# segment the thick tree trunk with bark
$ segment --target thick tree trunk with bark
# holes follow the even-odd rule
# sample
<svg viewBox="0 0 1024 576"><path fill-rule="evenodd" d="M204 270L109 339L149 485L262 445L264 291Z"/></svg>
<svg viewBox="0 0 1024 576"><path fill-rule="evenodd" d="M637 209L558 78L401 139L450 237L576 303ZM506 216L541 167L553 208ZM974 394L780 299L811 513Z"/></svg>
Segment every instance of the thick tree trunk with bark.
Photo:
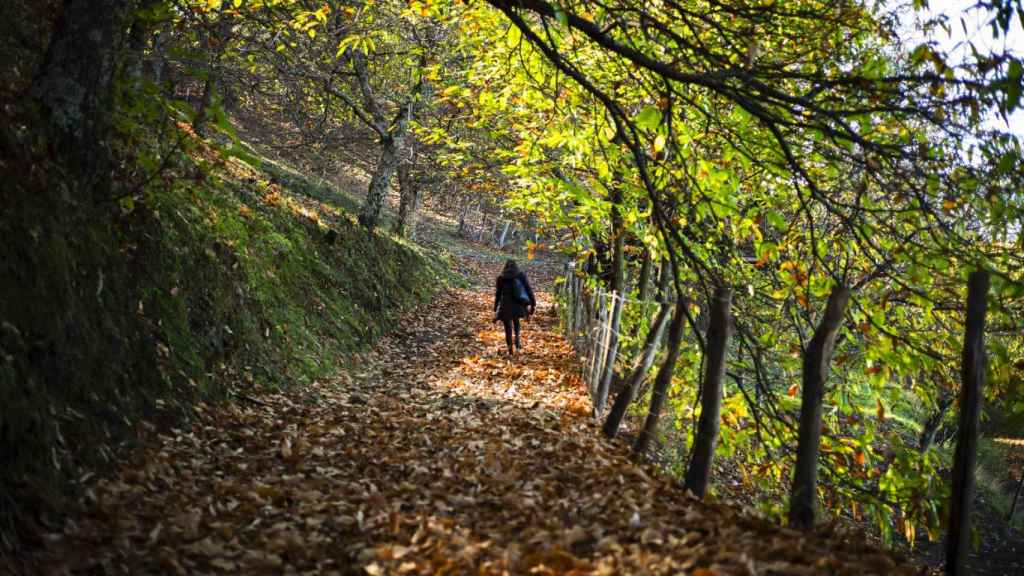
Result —
<svg viewBox="0 0 1024 576"><path fill-rule="evenodd" d="M626 384L616 398L603 426L603 434L610 439L616 436L629 405L635 400L636 394L651 368L653 364L669 319L670 305L663 303L646 337L641 359L635 368Z"/></svg>
<svg viewBox="0 0 1024 576"><path fill-rule="evenodd" d="M396 115L389 121L381 102L371 87L366 55L360 51L345 52L352 65L363 100L363 108L357 107L349 97L343 99L364 122L379 135L382 148L382 152L372 176L369 188L358 218L361 225L372 230L377 226L390 183L399 163L399 151L408 128L417 108L421 106L426 98L427 85L422 78L411 89L405 102L399 108ZM421 54L420 67L426 66L426 58Z"/></svg>
<svg viewBox="0 0 1024 576"><path fill-rule="evenodd" d="M358 218L361 225L372 230L377 226L378 222L389 187L392 178L399 164L399 157L398 152L399 144L392 136L386 136L381 140L382 151L372 176L367 195Z"/></svg>
<svg viewBox="0 0 1024 576"><path fill-rule="evenodd" d="M987 297L990 282L988 272L975 270L968 279L967 312L962 358L959 424L952 477L952 490L948 532L946 540L946 575L953 576L966 573L965 565L970 539L970 519L975 487L975 470L979 423L987 360L984 342L984 337Z"/></svg>
<svg viewBox="0 0 1024 576"><path fill-rule="evenodd" d="M657 430L657 426L672 378L676 362L678 358L682 339L682 334L686 316L684 308L687 304L683 297L678 297L669 330L668 348L665 359L657 375L652 393L647 417L633 447L634 453L639 454L645 454Z"/></svg>
<svg viewBox="0 0 1024 576"><path fill-rule="evenodd" d="M64 2L43 61L34 78L31 93L41 104L51 132L56 138L60 150L76 173L88 184L104 182L111 166L109 147L110 112L113 108L113 85L118 66L115 56L122 45L127 15L132 2L126 0L69 0Z"/></svg>
<svg viewBox="0 0 1024 576"><path fill-rule="evenodd" d="M702 389L701 410L697 432L694 442L693 456L686 473L684 481L685 487L701 498L705 497L711 465L718 437L725 363L730 327L731 292L725 288L720 288L715 291L710 314L710 324L707 334L705 373Z"/></svg>
<svg viewBox="0 0 1024 576"><path fill-rule="evenodd" d="M419 198L419 191L417 183L412 174L412 167L410 162L401 162L397 168L400 191L400 199L399 212L394 227L394 232L399 236L405 238L413 238L415 234L416 221Z"/></svg>
<svg viewBox="0 0 1024 576"><path fill-rule="evenodd" d="M620 339L619 334L625 295L625 272L624 251L625 229L622 211L623 196L620 186L613 186L611 196L612 207L611 214L612 251L612 293L619 297L615 299L611 317L610 335L606 359L597 388L594 409L594 418L600 418L604 411L608 396L618 352Z"/></svg>
<svg viewBox="0 0 1024 576"><path fill-rule="evenodd" d="M814 527L818 460L820 447L822 404L829 367L836 340L851 293L847 287L839 285L832 289L825 312L804 354L803 363L802 390L797 457L790 497L789 522L792 526L808 530Z"/></svg>

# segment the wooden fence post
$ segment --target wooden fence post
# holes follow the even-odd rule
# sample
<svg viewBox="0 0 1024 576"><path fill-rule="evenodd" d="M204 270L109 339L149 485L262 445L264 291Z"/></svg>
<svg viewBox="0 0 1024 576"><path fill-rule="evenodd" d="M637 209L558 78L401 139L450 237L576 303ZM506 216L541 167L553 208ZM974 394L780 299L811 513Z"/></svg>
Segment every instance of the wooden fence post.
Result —
<svg viewBox="0 0 1024 576"><path fill-rule="evenodd" d="M820 447L822 404L829 367L836 340L850 296L849 288L838 284L830 294L824 314L803 356L802 390L797 457L794 469L794 477L790 495L789 520L790 525L808 530L814 527L815 517L817 470Z"/></svg>
<svg viewBox="0 0 1024 576"><path fill-rule="evenodd" d="M974 271L968 280L967 308L964 343L962 355L959 423L954 461L949 526L946 542L946 574L950 576L965 574L965 566L970 538L970 516L974 494L976 454L982 394L986 376L986 356L984 344L984 334L988 292L990 281L988 273L984 271Z"/></svg>
<svg viewBox="0 0 1024 576"><path fill-rule="evenodd" d="M599 288L596 293L596 301L597 313L594 319L595 326L590 330L594 334L593 339L589 344L592 356L590 370L588 377L588 389L591 395L592 403L596 395L597 384L604 361L604 352L603 343L606 324L603 320L607 309L607 301L603 289Z"/></svg>
<svg viewBox="0 0 1024 576"><path fill-rule="evenodd" d="M669 319L670 304L663 303L647 334L640 362L636 366L626 384L616 398L603 426L603 434L610 439L616 436L627 409L634 399L640 386L654 362L663 335Z"/></svg>
<svg viewBox="0 0 1024 576"><path fill-rule="evenodd" d="M693 456L687 470L683 485L701 499L705 497L710 470L718 437L725 363L730 327L731 290L719 287L715 292L711 308L706 350L705 374L701 394L701 412L694 444Z"/></svg>
<svg viewBox="0 0 1024 576"><path fill-rule="evenodd" d="M604 411L609 393L611 382L614 376L614 367L618 355L619 341L619 333L623 309L625 305L625 298L622 292L611 291L612 305L605 344L606 350L596 386L596 395L594 405L594 415L596 419L600 418Z"/></svg>

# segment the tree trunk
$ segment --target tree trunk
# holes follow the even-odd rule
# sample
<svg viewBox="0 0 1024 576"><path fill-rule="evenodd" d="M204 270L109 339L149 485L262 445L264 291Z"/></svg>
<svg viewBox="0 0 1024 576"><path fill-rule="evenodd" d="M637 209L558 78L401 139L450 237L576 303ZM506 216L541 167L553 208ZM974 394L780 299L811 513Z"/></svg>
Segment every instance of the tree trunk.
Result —
<svg viewBox="0 0 1024 576"><path fill-rule="evenodd" d="M808 530L814 527L815 517L817 471L821 431L822 404L829 367L836 340L851 293L847 287L838 284L831 292L824 315L817 327L805 352L803 360L802 389L798 447L794 476L790 497L789 522L792 526Z"/></svg>
<svg viewBox="0 0 1024 576"><path fill-rule="evenodd" d="M970 537L970 518L975 486L975 471L978 431L987 360L984 344L984 336L987 296L990 280L986 271L974 271L968 279L967 312L961 370L962 383L959 400L960 411L958 433L952 477L952 490L948 532L946 542L946 575L953 576L966 573L965 565Z"/></svg>
<svg viewBox="0 0 1024 576"><path fill-rule="evenodd" d="M495 216L491 222L490 229L487 235L487 243L491 242L497 238L497 229L499 221L498 214L495 214ZM480 241L483 241L484 237L484 231L482 228L481 232ZM486 225L486 215L485 213L484 222Z"/></svg>
<svg viewBox="0 0 1024 576"><path fill-rule="evenodd" d="M502 230L497 242L497 246L500 250L505 246L509 236L509 231L513 224L511 220L508 220Z"/></svg>
<svg viewBox="0 0 1024 576"><path fill-rule="evenodd" d="M161 87L161 91L165 96L169 96L173 94L173 89L169 92L163 87L164 75L164 69L166 65L166 40L163 34L156 34L153 40L153 52L150 61L150 73L152 80L156 85Z"/></svg>
<svg viewBox="0 0 1024 576"><path fill-rule="evenodd" d="M212 38L207 38L207 49L209 53L203 92L198 110L193 122L193 129L199 136L205 136L206 126L209 116L208 111L213 104L213 99L220 82L220 73L219 62L223 53L231 31L231 22L225 14L223 5Z"/></svg>
<svg viewBox="0 0 1024 576"><path fill-rule="evenodd" d="M49 128L57 140L58 148L76 174L84 178L87 185L98 184L107 190L107 176L112 165L109 150L110 113L113 108L113 82L118 68L115 56L122 43L130 0L66 0L58 17L43 61L33 80L31 93L40 103Z"/></svg>
<svg viewBox="0 0 1024 576"><path fill-rule="evenodd" d="M478 242L480 242L484 236L487 230L487 214L484 208L482 206L480 212L480 221L473 235L473 239Z"/></svg>
<svg viewBox="0 0 1024 576"><path fill-rule="evenodd" d="M400 142L389 135L381 139L382 151L373 174L365 200L358 218L360 224L369 230L373 230L377 226L390 183L399 163L398 151Z"/></svg>
<svg viewBox="0 0 1024 576"><path fill-rule="evenodd" d="M673 375L676 362L678 358L681 345L682 333L686 315L684 309L687 303L680 295L677 300L669 330L668 348L665 359L657 375L651 397L648 414L643 426L634 444L633 451L637 454L645 454L656 432L658 422Z"/></svg>
<svg viewBox="0 0 1024 576"><path fill-rule="evenodd" d="M419 192L417 184L411 173L412 166L406 162L401 162L397 168L400 191L400 203L398 216L394 226L394 231L399 237L408 238L414 237L415 231Z"/></svg>
<svg viewBox="0 0 1024 576"><path fill-rule="evenodd" d="M725 288L718 288L715 293L710 314L710 325L707 334L706 357L704 382L702 387L701 410L694 446L693 456L686 473L684 485L701 499L705 496L712 461L718 437L726 354L730 329L730 316L731 292Z"/></svg>
<svg viewBox="0 0 1024 576"><path fill-rule="evenodd" d="M124 77L132 83L133 87L137 90L141 84L144 73L145 50L151 36L151 23L144 19L136 19L132 24L128 35L126 60L124 67Z"/></svg>
<svg viewBox="0 0 1024 576"><path fill-rule="evenodd" d="M646 337L641 360L635 368L625 386L616 398L603 426L603 434L610 439L616 436L629 405L634 401L639 388L653 364L669 319L669 313L671 306L663 303Z"/></svg>
<svg viewBox="0 0 1024 576"><path fill-rule="evenodd" d="M622 212L623 195L620 186L614 186L611 193L612 209L611 213L612 253L612 284L611 288L613 296L619 296L615 299L611 319L611 336L609 343L608 352L598 385L596 395L596 400L594 408L595 418L600 418L603 413L607 400L617 358L620 338L619 333L625 296L625 277L624 254L625 227Z"/></svg>
<svg viewBox="0 0 1024 576"><path fill-rule="evenodd" d="M1020 495L1024 489L1024 472L1022 472L1019 480L1017 486L1013 500L1009 511L1007 517L1007 522L1012 522Z"/></svg>
<svg viewBox="0 0 1024 576"><path fill-rule="evenodd" d="M651 298L651 292L652 284L651 280L653 264L649 248L645 248L643 254L643 258L640 271L638 283L638 297L640 301L645 302Z"/></svg>
<svg viewBox="0 0 1024 576"><path fill-rule="evenodd" d="M926 452L934 442L936 435L941 425L947 411L952 402L953 398L951 395L943 395L939 400L937 410L929 416L922 426L922 431L919 437L919 444L918 448L920 452Z"/></svg>
<svg viewBox="0 0 1024 576"><path fill-rule="evenodd" d="M671 273L671 267L669 261L663 260L660 266L657 292L656 297L658 300L663 302L668 300L671 289L671 284L672 280Z"/></svg>
<svg viewBox="0 0 1024 576"><path fill-rule="evenodd" d="M208 110L212 105L217 73L211 67L207 72L202 95L197 112L192 124L193 129L197 135L205 137L206 133L206 125L208 118Z"/></svg>
<svg viewBox="0 0 1024 576"><path fill-rule="evenodd" d="M459 218L457 232L458 236L465 238L467 234L468 217L470 210L470 203L466 201L459 210Z"/></svg>

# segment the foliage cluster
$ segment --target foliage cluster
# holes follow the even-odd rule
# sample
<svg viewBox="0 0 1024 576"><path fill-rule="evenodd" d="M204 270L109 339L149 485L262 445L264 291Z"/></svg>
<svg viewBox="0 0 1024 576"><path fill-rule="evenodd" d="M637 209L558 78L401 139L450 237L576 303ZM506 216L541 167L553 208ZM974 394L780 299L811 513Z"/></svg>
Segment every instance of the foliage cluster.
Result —
<svg viewBox="0 0 1024 576"><path fill-rule="evenodd" d="M975 267L994 273L988 397L991 415L1020 414L1021 316L1024 311L1022 156L1017 136L985 128L986 114L1008 115L1020 106L1021 55L979 50L961 63L931 42L907 47L900 38L902 13L886 13L861 3L676 3L497 1L465 11L462 42L478 51L464 82L441 93L472 114L469 125L487 128L472 144L507 162L508 205L566 233L564 246L586 265L592 285L630 274L632 296L644 295L643 266L671 266L691 330L675 368L677 424L697 421L708 303L716 286L732 289L734 325L719 452L734 461L746 483L768 485L768 494L787 487L796 450L801 364L826 296L838 285L853 288L853 299L840 332L825 399L818 501L828 510L860 518L866 513L887 538L896 530L912 541L920 530L939 535L950 448L932 442L938 427L948 432L949 407L957 391L963 326L963 279ZM990 21L996 36L1007 33L1009 19L1024 19L1018 3L1000 2ZM616 272L614 245L624 237L626 270ZM618 333L635 333L635 311ZM636 350L642 335L622 346ZM929 22L936 29L958 23Z"/></svg>

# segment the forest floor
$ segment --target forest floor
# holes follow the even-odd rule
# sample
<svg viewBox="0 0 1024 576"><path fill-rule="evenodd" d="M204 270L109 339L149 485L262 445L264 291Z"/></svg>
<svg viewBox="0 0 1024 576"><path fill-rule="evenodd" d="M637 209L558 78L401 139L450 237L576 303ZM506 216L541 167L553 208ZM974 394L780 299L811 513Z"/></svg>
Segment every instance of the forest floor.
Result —
<svg viewBox="0 0 1024 576"><path fill-rule="evenodd" d="M24 567L47 574L212 574L216 573L415 574L821 574L915 573L909 565L864 543L860 536L824 531L809 535L775 526L738 507L690 499L669 476L630 459L624 444L604 442L589 417L589 402L572 351L558 331L551 293L540 292L538 313L524 326L524 351L518 356L506 357L500 325L492 324L490 281L500 264L500 255L461 253L459 268L475 281L475 288L449 291L407 316L398 329L332 379L305 388L247 395L235 404L208 408L194 425L160 434L139 428L144 447L122 454L117 469L80 478L81 497L71 515L53 522L39 549ZM555 266L529 262L539 288L550 287Z"/></svg>

